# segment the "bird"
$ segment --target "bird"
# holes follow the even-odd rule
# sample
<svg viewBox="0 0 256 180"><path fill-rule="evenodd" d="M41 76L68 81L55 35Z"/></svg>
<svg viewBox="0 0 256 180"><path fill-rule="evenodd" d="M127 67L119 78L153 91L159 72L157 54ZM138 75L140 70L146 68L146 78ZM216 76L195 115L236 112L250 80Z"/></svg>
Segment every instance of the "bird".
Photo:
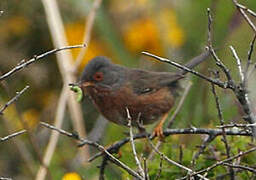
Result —
<svg viewBox="0 0 256 180"><path fill-rule="evenodd" d="M89 96L98 111L108 120L119 125L128 126L127 109L131 119L131 125L136 127L140 130L143 129L142 126L158 122L153 132L153 135L163 138L163 125L167 117L170 110L174 105L179 93L180 89L179 81L185 77L186 71L170 72L159 72L151 71L135 68L130 68L112 63L109 58L102 56L97 56L88 62L83 71L80 80L77 84L82 90L83 93ZM189 63L184 65L188 68L192 68L204 61L209 56L209 52L207 51L192 59Z"/></svg>

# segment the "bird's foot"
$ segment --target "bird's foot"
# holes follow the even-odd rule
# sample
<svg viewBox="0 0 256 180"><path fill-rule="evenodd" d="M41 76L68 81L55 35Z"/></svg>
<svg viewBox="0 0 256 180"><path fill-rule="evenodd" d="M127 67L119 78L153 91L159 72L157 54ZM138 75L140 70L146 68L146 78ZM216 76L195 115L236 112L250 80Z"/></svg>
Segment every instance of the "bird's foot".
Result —
<svg viewBox="0 0 256 180"><path fill-rule="evenodd" d="M165 137L163 133L163 129L162 124L158 124L154 129L153 134L153 136L157 136L158 137L160 141L164 142L164 139Z"/></svg>

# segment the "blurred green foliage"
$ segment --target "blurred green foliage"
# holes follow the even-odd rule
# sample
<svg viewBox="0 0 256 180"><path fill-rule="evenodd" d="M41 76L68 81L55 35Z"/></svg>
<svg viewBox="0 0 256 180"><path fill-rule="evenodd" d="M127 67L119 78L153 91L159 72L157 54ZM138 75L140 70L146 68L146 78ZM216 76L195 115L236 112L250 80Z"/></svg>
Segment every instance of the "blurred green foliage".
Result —
<svg viewBox="0 0 256 180"><path fill-rule="evenodd" d="M252 31L235 9L231 1L211 0L185 0L173 1L133 0L127 1L109 0L103 2L97 13L90 44L80 68L80 72L90 59L98 55L105 55L111 57L115 63L131 67L137 67L160 71L175 71L173 67L163 64L149 61L139 53L143 51L148 51L174 60L183 63L202 52L207 43L207 8L211 7L214 20L213 29L214 45L218 50L218 54L223 61L231 70L232 75L238 80L237 68L228 46L232 44L245 64L250 42L253 37ZM56 107L62 85L62 80L54 56L48 56L47 58L25 69L10 77L0 86L0 101L1 105L27 84L32 88L19 99L16 106L10 106L3 117L1 115L0 127L1 137L8 133L6 129L16 130L22 127L18 117L22 117L28 124L36 138L42 155L47 144L49 131L36 126L40 120L53 123ZM1 56L0 67L0 73L6 72L20 62L20 60L29 58L53 48L41 1L26 0L28 1L2 1L0 8L4 13L0 18L0 52ZM215 102L208 83L191 75L190 79L193 85L179 114L175 120L173 127L178 128L183 128L191 126L215 128L219 123ZM98 176L100 160L90 163L85 167L76 162L77 147L74 141L65 137L61 136L55 153L49 168L53 179L61 179L70 172L75 172L83 179L94 179ZM26 134L17 138L27 147L33 170L29 172L13 143L7 142L0 144L0 175L9 176L15 179L33 179L33 176L40 164ZM59 2L61 13L65 23L67 37L70 44L79 44L83 41L84 20L92 7L93 0L81 1L73 1L63 0ZM198 135L174 135L165 139L166 141L160 149L168 157L188 167L192 167L191 161L193 156L198 150L197 146L201 145L204 138ZM225 123L241 122L242 116L241 108L230 91L216 88L220 99ZM217 161L226 158L224 145L219 136L210 144L196 162L194 169L201 169L211 165ZM127 136L128 129L109 123L99 143L107 146ZM92 130L99 114L88 100L83 101L84 115L87 132ZM251 139L247 137L228 137L232 156L250 147ZM179 178L188 174L183 170L164 161L160 179L172 179ZM129 174L110 163L105 170L106 179L123 179L130 178ZM122 155L121 160L134 169L136 167L129 142L121 148ZM161 158L156 154L153 160L147 161L150 179L155 179ZM136 149L139 155L147 157L151 150L145 139L136 141ZM207 69L216 67L212 59L201 65L197 70L205 74L209 74ZM222 166L210 171L209 178L215 178L219 175L227 173L227 169ZM255 164L255 152L240 159L242 163ZM63 128L72 132L71 120L66 112ZM256 12L256 0L242 2ZM237 174L238 179L249 179L253 174L243 172ZM64 178L76 180L77 176L73 174ZM71 50L75 58L80 50ZM182 149L182 159L180 159L180 145ZM91 148L91 154L95 154L95 149ZM255 52L252 59L255 60Z"/></svg>

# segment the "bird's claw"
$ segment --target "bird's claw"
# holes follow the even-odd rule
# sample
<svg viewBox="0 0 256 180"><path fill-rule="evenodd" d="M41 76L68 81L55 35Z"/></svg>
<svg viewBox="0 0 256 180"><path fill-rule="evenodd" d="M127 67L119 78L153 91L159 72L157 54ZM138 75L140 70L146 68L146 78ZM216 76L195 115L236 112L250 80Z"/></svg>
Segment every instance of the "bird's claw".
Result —
<svg viewBox="0 0 256 180"><path fill-rule="evenodd" d="M159 140L164 142L164 139L165 137L163 133L163 129L161 125L157 125L154 130L153 132L153 136L157 136L159 139Z"/></svg>

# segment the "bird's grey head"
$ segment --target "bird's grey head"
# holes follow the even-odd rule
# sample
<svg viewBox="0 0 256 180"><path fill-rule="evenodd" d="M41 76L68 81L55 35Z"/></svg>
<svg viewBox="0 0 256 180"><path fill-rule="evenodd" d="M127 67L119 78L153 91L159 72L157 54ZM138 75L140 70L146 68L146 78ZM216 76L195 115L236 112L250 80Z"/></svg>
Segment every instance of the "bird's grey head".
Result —
<svg viewBox="0 0 256 180"><path fill-rule="evenodd" d="M104 86L107 87L112 87L117 85L121 83L119 83L123 78L123 73L124 75L123 68L120 66L115 65L107 58L102 56L98 56L89 61L91 62L89 62L85 67L81 77L81 83L89 83L97 86L98 85Z"/></svg>

